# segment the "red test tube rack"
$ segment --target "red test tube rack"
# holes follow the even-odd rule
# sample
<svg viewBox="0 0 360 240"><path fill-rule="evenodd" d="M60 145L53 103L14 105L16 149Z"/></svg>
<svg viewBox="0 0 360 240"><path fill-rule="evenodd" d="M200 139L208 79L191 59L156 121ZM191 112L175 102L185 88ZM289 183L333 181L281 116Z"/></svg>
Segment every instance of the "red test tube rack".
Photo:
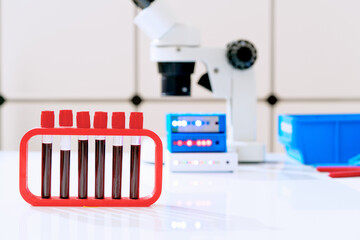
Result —
<svg viewBox="0 0 360 240"><path fill-rule="evenodd" d="M141 127L132 128L125 128L125 123L120 123L121 119L125 120L124 115L117 113L112 113L116 116L112 128L108 128L104 126L93 128L89 126L84 126L77 124L76 128L68 126L55 127L53 123L44 125L40 128L35 128L27 132L23 137L20 144L20 160L19 183L20 193L25 201L34 206L53 206L76 207L84 206L93 207L143 207L150 206L158 200L161 194L162 186L163 146L160 138L157 134L150 130L142 128L142 113L131 113L139 119L131 119L131 121L141 122ZM114 146L122 146L122 137L133 137L131 138L147 137L151 138L155 144L155 176L154 187L151 195L142 197L135 199L120 196L119 190L113 189L113 196L104 196L102 199L95 196L87 196L87 192L84 188L88 187L86 181L78 188L83 190L76 196L66 196L66 198L59 196L51 196L48 190L45 197L35 195L29 190L28 183L28 141L35 136L42 136L45 140L53 136L75 136L81 139L85 136L87 142L87 136L99 136L106 137L110 136L116 139ZM43 176L41 180L46 179L46 188L51 190L51 181L49 181ZM82 112L76 116L89 118L88 112ZM54 120L53 113L47 111L44 116L50 115L52 121ZM121 165L116 165L117 169L113 173L119 171ZM114 181L120 183L119 179L113 177ZM120 143L118 137L121 136ZM88 173L84 169L83 173ZM78 176L84 178L81 174ZM130 122L130 126L134 125ZM120 186L116 185L117 189Z"/></svg>

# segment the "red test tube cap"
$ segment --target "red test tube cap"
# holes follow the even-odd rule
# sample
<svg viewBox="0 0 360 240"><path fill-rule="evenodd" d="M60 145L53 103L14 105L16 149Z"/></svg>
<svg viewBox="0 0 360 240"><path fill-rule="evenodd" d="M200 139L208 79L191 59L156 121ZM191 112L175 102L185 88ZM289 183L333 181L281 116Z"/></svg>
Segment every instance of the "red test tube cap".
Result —
<svg viewBox="0 0 360 240"><path fill-rule="evenodd" d="M141 112L131 112L130 119L130 125L129 123L130 129L142 129L143 127L143 113Z"/></svg>
<svg viewBox="0 0 360 240"><path fill-rule="evenodd" d="M112 115L112 128L115 129L124 129L125 127L125 112L113 112Z"/></svg>
<svg viewBox="0 0 360 240"><path fill-rule="evenodd" d="M54 128L54 111L42 111L41 114L41 127L44 128Z"/></svg>
<svg viewBox="0 0 360 240"><path fill-rule="evenodd" d="M72 110L60 110L59 115L59 125L62 127L72 127L73 125L73 115Z"/></svg>
<svg viewBox="0 0 360 240"><path fill-rule="evenodd" d="M107 123L108 119L107 118L107 112L95 112L94 119L94 128L107 128Z"/></svg>
<svg viewBox="0 0 360 240"><path fill-rule="evenodd" d="M88 111L84 111L80 112L77 112L77 128L90 128L90 115Z"/></svg>

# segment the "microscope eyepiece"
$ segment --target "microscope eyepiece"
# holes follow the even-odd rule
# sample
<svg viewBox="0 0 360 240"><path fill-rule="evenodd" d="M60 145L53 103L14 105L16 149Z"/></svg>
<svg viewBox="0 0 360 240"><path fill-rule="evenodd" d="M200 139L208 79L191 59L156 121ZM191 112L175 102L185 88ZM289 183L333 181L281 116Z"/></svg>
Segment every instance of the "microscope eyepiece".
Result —
<svg viewBox="0 0 360 240"><path fill-rule="evenodd" d="M139 8L143 9L148 7L154 0L133 0L133 1Z"/></svg>
<svg viewBox="0 0 360 240"><path fill-rule="evenodd" d="M191 74L194 72L195 62L159 62L158 65L159 73L163 74L162 75L162 96L189 96L191 92Z"/></svg>
<svg viewBox="0 0 360 240"><path fill-rule="evenodd" d="M229 61L232 66L238 69L244 70L250 68L255 62L257 58L257 53L256 49L254 45L248 41L244 40L238 40L228 44L227 49L227 57Z"/></svg>

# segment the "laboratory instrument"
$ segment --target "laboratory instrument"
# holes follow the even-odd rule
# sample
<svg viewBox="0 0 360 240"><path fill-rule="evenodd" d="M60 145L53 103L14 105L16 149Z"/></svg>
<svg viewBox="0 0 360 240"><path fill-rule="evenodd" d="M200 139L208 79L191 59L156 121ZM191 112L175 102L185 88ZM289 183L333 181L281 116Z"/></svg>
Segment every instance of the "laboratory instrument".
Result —
<svg viewBox="0 0 360 240"><path fill-rule="evenodd" d="M256 141L256 85L253 66L257 58L257 51L252 43L246 40L240 40L229 43L226 48L205 48L200 46L200 35L197 29L177 22L176 16L167 5L166 0L133 0L137 6L142 9L135 19L136 25L151 38L151 60L158 63L158 69L162 76L162 95L167 96L189 96L191 92L190 77L194 70L195 62L199 61L205 64L207 71L200 79L198 83L212 92L214 97L226 99L228 107L228 142L229 148L237 152L239 162L262 162L265 158L265 145Z"/></svg>
<svg viewBox="0 0 360 240"><path fill-rule="evenodd" d="M168 149L171 153L190 152L227 152L226 137L226 115L224 114L184 113L169 113L166 118L167 132L167 143Z"/></svg>
<svg viewBox="0 0 360 240"><path fill-rule="evenodd" d="M115 123L113 128L108 128L103 125L103 116L99 117L101 122L96 124L97 120L93 123L98 127L90 128L90 120L88 112L77 113L77 128L63 127L54 127L54 113L51 111L43 111L41 117L41 128L36 128L29 131L21 138L20 148L19 187L20 193L24 200L30 204L36 206L82 206L115 207L141 207L150 206L158 200L161 194L162 184L163 152L162 141L157 134L142 127L143 118L141 113L133 113L130 123L130 128L122 128L126 123ZM111 196L104 196L100 199L99 196L87 196L87 190L84 189L88 179L84 179L87 171L86 165L88 158L86 145L81 145L85 151L79 157L79 161L83 162L79 177L82 175L83 183L79 185L79 193L75 196L70 196L66 199L59 196L51 196L51 183L48 177L51 171L46 173L46 187L43 182L44 176L42 172L41 181L42 188L45 188L47 194L42 190L41 196L37 196L31 192L28 186L29 179L28 168L28 141L35 136L43 136L47 145L52 136L77 136L80 140L80 136L102 136L106 139L109 136L115 137L122 136L131 137L135 136L138 140L143 136L148 137L154 141L155 145L154 158L155 158L154 171L154 187L152 193L146 196L139 196L139 193L136 199L133 199L129 196L118 198L114 198ZM46 166L49 166L49 161L51 164L51 152L47 147L46 155L42 154L42 158L46 160ZM137 160L139 170L140 155L132 157ZM139 180L136 183L136 189L140 188ZM100 182L102 188L104 182ZM140 178L137 174L136 179ZM32 165L37 162L31 162Z"/></svg>
<svg viewBox="0 0 360 240"><path fill-rule="evenodd" d="M217 113L169 113L166 118L167 132L167 158L172 172L231 172L236 170L237 164L237 156L236 152L227 152L226 135L226 115Z"/></svg>

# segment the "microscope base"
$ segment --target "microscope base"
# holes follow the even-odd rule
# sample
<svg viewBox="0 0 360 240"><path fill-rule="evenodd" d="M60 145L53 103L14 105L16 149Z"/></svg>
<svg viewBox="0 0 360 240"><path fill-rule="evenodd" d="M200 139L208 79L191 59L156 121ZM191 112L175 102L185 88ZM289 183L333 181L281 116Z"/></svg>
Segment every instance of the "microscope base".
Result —
<svg viewBox="0 0 360 240"><path fill-rule="evenodd" d="M238 163L256 163L263 162L265 161L265 157L266 149L265 144L264 144L257 142L232 142L228 144L228 150L231 151L237 152L238 156Z"/></svg>

